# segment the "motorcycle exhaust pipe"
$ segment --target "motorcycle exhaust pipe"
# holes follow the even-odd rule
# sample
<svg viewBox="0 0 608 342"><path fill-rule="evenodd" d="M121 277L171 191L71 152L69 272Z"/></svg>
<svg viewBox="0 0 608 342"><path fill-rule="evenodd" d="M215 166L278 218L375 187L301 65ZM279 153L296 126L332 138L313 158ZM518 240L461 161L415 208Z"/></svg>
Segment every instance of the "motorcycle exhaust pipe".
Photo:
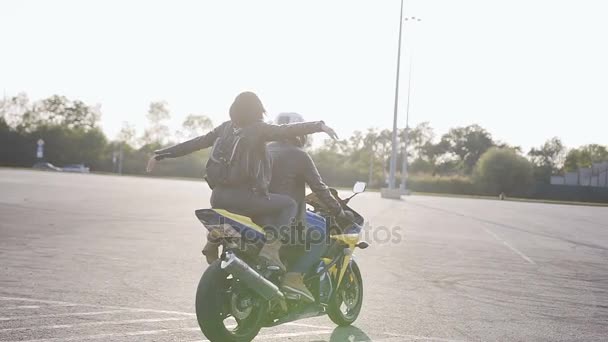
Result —
<svg viewBox="0 0 608 342"><path fill-rule="evenodd" d="M244 282L249 287L263 298L269 301L278 298L284 299L284 295L277 286L261 275L233 253L227 251L225 258L221 263L221 269L222 269Z"/></svg>

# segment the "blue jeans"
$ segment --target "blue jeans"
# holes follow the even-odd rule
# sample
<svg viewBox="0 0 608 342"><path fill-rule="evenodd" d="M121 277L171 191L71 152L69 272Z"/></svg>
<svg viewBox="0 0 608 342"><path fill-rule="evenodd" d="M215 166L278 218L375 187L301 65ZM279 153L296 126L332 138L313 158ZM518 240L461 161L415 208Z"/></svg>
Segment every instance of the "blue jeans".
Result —
<svg viewBox="0 0 608 342"><path fill-rule="evenodd" d="M289 271L299 273L307 273L313 266L319 262L327 247L326 240L326 228L321 226L313 225L307 225L305 232L306 236L306 253L291 265Z"/></svg>
<svg viewBox="0 0 608 342"><path fill-rule="evenodd" d="M253 219L253 221L265 228L271 228L270 233L276 233L284 226L289 227L297 213L297 204L293 199L285 195L270 193L266 196L257 195L248 186L232 187L219 186L212 190L211 202L212 208L223 209L230 211L234 213L247 216Z"/></svg>

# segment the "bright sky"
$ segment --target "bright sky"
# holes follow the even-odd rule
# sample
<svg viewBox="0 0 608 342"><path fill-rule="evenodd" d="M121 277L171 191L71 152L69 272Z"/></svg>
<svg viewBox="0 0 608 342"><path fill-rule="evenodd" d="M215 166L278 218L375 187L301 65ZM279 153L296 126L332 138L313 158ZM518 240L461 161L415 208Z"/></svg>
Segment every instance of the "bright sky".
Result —
<svg viewBox="0 0 608 342"><path fill-rule="evenodd" d="M206 114L217 124L227 118L227 110L234 96L244 89L257 92L272 115L282 111L297 111L310 120L323 119L343 135L370 127L389 128L392 124L399 8L399 0L153 1L57 1L5 0L0 3L0 30L2 37L0 59L0 87L9 97L23 91L36 100L56 93L102 106L102 128L114 138L124 120L133 123L141 134L146 123L145 115L150 101L167 100L173 117L171 124L175 129L189 113ZM528 148L557 135L570 147L592 142L606 144L608 121L608 2L600 0L512 0L508 1L468 0L406 0L406 15L420 17L423 21L405 25L399 126L404 128L409 58L413 56L410 120L412 125L428 120L439 135L454 126L479 123L498 139Z"/></svg>

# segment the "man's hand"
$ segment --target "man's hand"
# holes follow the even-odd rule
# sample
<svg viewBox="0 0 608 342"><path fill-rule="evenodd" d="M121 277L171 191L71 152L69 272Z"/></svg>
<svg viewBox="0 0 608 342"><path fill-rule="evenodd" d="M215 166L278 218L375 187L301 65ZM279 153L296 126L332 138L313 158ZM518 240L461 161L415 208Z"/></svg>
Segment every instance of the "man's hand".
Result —
<svg viewBox="0 0 608 342"><path fill-rule="evenodd" d="M148 162L147 165L146 169L147 173L151 173L153 170L155 166L157 161L156 159L156 155L155 155L151 157Z"/></svg>
<svg viewBox="0 0 608 342"><path fill-rule="evenodd" d="M333 140L337 140L339 139L337 133L330 127L325 124L323 124L322 128L323 132L324 132L330 136Z"/></svg>
<svg viewBox="0 0 608 342"><path fill-rule="evenodd" d="M336 216L341 219L346 220L350 222L354 222L355 221L355 217L354 213L349 210L343 210Z"/></svg>

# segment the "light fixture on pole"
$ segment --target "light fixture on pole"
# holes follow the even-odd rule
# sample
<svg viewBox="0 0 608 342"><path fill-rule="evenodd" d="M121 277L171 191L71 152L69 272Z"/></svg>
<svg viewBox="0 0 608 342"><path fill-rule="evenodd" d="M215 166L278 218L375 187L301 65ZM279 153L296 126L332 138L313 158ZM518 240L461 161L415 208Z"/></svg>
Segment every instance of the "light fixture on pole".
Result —
<svg viewBox="0 0 608 342"><path fill-rule="evenodd" d="M396 188L397 155L397 152L399 148L397 139L398 135L398 130L397 126L398 120L399 88L400 80L400 67L401 55L402 35L404 19L403 18L403 13L404 1L401 0L399 25L398 46L397 58L396 79L395 89L394 108L391 154L389 175L388 184L388 188L381 189L381 196L387 198L401 198L401 194L404 190L406 185L404 181L403 186L402 184L403 189ZM411 17L411 21L419 21L421 20L415 17ZM401 170L407 174L407 165ZM408 108L409 106L409 86L408 88ZM407 136L405 139L407 144Z"/></svg>
<svg viewBox="0 0 608 342"><path fill-rule="evenodd" d="M409 118L411 91L412 59L413 61L413 48L411 45L409 49L410 55L409 61L408 84L407 98L406 111L406 126L404 132L404 143L402 155L402 168L401 177L402 179L400 189L403 195L409 195L409 191L407 188L408 166L408 158L407 151L409 140ZM415 17L407 18L406 17L405 21L414 22L420 22L422 19Z"/></svg>

